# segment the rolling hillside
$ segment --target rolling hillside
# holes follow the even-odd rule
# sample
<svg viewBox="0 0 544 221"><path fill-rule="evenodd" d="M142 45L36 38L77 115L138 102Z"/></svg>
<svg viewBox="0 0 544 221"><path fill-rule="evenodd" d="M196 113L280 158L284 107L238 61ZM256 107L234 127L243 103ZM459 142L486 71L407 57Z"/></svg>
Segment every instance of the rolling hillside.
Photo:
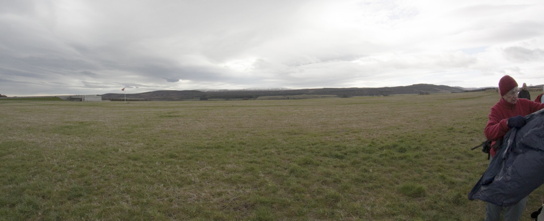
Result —
<svg viewBox="0 0 544 221"><path fill-rule="evenodd" d="M228 90L206 91L192 90L176 91L172 90L156 91L133 94L126 94L126 99L134 101L138 100L145 101L169 101L192 100L225 99L255 99L266 96L274 96L286 98L290 96L300 96L304 95L313 96L325 96L329 95L341 97L366 96L386 96L396 94L420 94L443 93L456 93L465 91L463 88L440 85L422 84L394 87L372 88L325 88L319 89L273 90ZM124 94L111 93L102 95L103 100L125 100Z"/></svg>

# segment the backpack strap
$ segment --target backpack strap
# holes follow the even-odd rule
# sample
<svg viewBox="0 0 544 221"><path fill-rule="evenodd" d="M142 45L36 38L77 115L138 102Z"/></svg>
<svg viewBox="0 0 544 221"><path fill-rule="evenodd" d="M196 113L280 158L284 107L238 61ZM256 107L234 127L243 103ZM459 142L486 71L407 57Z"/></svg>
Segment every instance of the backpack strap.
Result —
<svg viewBox="0 0 544 221"><path fill-rule="evenodd" d="M487 140L481 143L481 144L471 148L471 150L474 150L480 147L482 147L482 152L487 153L488 157L487 158L489 161L490 157L490 149L493 148L497 148L497 146L501 147L499 146L501 145L494 145L494 147L491 146L492 142L492 140Z"/></svg>

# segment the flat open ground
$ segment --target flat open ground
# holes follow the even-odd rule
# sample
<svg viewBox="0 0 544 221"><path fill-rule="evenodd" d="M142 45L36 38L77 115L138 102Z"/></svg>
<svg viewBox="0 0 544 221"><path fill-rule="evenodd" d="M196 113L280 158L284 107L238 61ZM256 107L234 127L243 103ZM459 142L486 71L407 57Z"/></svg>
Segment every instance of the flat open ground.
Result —
<svg viewBox="0 0 544 221"><path fill-rule="evenodd" d="M467 194L487 167L486 155L470 148L484 141L483 129L490 108L499 98L494 91L471 93L287 100L148 102L85 102L0 100L0 219L11 220L472 220L483 219L484 202L467 200ZM532 193L523 219L528 220L530 212L538 208L544 198L543 187Z"/></svg>

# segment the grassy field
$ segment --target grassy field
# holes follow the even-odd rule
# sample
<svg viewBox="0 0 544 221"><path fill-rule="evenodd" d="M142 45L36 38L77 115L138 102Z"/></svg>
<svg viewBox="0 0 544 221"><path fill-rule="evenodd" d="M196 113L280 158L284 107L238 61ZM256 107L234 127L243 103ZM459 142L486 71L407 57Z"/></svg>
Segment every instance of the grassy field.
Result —
<svg viewBox="0 0 544 221"><path fill-rule="evenodd" d="M475 92L471 93L290 100L206 101L162 102L85 102L0 100L0 220L474 220L483 219L484 202L467 200L467 194L487 167L486 155L470 148L484 141L483 130L490 107L499 99L495 92ZM539 188L530 197L524 219L541 204L544 194L543 188Z"/></svg>

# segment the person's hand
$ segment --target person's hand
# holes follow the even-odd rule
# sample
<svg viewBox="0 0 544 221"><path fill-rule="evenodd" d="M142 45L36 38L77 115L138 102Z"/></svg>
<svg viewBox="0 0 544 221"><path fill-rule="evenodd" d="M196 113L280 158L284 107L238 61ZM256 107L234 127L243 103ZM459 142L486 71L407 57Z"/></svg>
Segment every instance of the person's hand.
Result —
<svg viewBox="0 0 544 221"><path fill-rule="evenodd" d="M518 128L518 129L522 127L526 124L526 121L524 117L517 115L519 116L512 117L508 119L507 123L510 128Z"/></svg>

